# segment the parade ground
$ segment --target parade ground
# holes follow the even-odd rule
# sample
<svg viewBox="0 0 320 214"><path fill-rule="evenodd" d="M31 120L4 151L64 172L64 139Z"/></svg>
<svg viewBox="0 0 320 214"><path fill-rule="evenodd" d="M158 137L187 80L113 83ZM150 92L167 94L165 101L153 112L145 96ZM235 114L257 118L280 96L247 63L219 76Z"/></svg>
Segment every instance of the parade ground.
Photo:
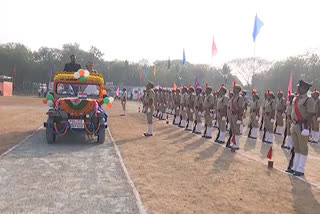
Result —
<svg viewBox="0 0 320 214"><path fill-rule="evenodd" d="M59 138L53 145L47 145L43 126L48 108L40 98L16 96L12 97L0 97L0 213L144 213L185 213L293 213L320 214L320 144L309 144L309 153L305 171L305 177L298 178L284 172L288 165L290 154L288 150L281 149L282 137L276 135L272 150L273 168L269 170L267 156L270 146L261 142L261 131L258 140L248 139L246 126L240 141L240 150L233 152L221 145L213 142L217 132L216 128L212 134L213 139L208 140L172 125L172 116L169 117L169 124L164 120L153 119L153 137L145 137L141 134L147 130L146 115L138 111L141 104L133 101L127 103L127 116L120 116L122 111L120 101L115 101L112 107L105 109L109 116L107 135L104 145L96 145L90 139L69 137ZM122 156L117 155L118 148Z"/></svg>

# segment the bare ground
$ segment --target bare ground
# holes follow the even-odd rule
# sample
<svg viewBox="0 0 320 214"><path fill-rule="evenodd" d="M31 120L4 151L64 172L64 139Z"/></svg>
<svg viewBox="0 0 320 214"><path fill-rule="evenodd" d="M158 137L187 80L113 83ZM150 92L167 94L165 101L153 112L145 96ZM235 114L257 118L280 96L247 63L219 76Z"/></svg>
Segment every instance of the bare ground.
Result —
<svg viewBox="0 0 320 214"><path fill-rule="evenodd" d="M142 201L148 210L155 213L309 213L320 213L319 188L275 169L269 170L266 165L267 161L266 156L270 146L250 140L242 136L241 149L238 153L231 153L230 150L213 143L213 140L206 140L171 125L166 125L164 121L154 121L154 136L149 138L142 137L142 133L146 130L146 116L138 113L138 103L129 103L127 116L120 118L121 106L116 102L110 112L110 125L113 136L120 148L126 165L142 197ZM320 185L319 160L319 145L310 146L310 154L315 158L309 158L306 170L306 179L316 185ZM277 144L273 146L275 167L284 170L287 166L289 153L280 148L280 138L277 137Z"/></svg>

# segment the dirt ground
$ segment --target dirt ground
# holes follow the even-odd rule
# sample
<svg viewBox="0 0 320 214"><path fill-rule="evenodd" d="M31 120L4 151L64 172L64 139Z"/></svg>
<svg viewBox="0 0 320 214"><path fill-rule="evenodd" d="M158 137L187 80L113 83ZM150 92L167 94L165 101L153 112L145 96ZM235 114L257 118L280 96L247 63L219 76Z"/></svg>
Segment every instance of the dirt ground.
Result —
<svg viewBox="0 0 320 214"><path fill-rule="evenodd" d="M114 102L112 109L107 109L109 116L109 126L114 139L119 146L130 175L135 184L148 213L300 213L320 213L320 145L310 145L305 178L308 182L298 179L282 172L288 165L289 152L280 149L281 137L276 137L276 141L273 146L273 157L275 169L267 169L267 161L266 157L269 146L258 141L248 140L244 135L241 139L241 148L237 153L233 153L221 146L197 136L171 125L166 125L164 121L154 120L154 137L146 138L141 135L146 129L146 116L138 112L139 103L129 102L127 106L128 112L127 116L120 118L121 108L119 102ZM18 97L8 98L0 97L0 146L1 152L9 148L39 127L45 119L45 113L47 109L39 98L22 98ZM215 130L213 136L217 135Z"/></svg>
<svg viewBox="0 0 320 214"><path fill-rule="evenodd" d="M164 121L154 121L154 137L146 138L141 135L146 129L146 118L144 114L138 114L138 103L128 103L128 113L126 117L120 117L121 108L118 102L109 111L111 132L123 155L125 163L134 182L148 211L155 213L280 213L320 213L320 196L319 190L316 186L320 186L319 145L310 146L310 154L306 170L306 179L315 184L312 185L275 169L267 169L267 162L266 155L270 146L241 137L241 151L233 153L221 146L213 143L213 140L206 140L171 125L166 125ZM282 171L287 167L289 153L280 148L281 138L277 137L277 143L273 146L274 154L274 165Z"/></svg>
<svg viewBox="0 0 320 214"><path fill-rule="evenodd" d="M34 131L41 126L46 119L46 114L45 114L48 109L46 105L41 102L43 98L14 96L14 97L0 97L0 154L6 151L19 142Z"/></svg>

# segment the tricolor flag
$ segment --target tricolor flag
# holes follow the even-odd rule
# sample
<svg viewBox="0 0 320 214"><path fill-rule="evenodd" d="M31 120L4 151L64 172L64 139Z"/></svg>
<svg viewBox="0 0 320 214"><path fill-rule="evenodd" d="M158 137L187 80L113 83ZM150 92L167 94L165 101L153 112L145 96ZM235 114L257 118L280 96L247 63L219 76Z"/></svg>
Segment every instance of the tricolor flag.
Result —
<svg viewBox="0 0 320 214"><path fill-rule="evenodd" d="M212 47L212 57L216 55L217 53L217 48L214 40L214 36L213 38Z"/></svg>
<svg viewBox="0 0 320 214"><path fill-rule="evenodd" d="M252 33L253 38L254 43L256 40L256 38L260 30L264 24L258 17L256 14L254 24L253 35Z"/></svg>

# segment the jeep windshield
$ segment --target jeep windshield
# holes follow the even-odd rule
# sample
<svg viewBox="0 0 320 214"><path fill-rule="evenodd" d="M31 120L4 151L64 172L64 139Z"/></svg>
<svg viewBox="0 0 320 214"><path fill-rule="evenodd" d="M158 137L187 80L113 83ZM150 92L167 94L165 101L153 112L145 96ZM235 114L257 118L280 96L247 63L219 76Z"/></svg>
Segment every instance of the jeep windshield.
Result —
<svg viewBox="0 0 320 214"><path fill-rule="evenodd" d="M58 83L56 89L56 94L60 96L58 97L79 97L98 98L99 96L99 85L91 84L81 84L73 83L75 84L69 83Z"/></svg>

